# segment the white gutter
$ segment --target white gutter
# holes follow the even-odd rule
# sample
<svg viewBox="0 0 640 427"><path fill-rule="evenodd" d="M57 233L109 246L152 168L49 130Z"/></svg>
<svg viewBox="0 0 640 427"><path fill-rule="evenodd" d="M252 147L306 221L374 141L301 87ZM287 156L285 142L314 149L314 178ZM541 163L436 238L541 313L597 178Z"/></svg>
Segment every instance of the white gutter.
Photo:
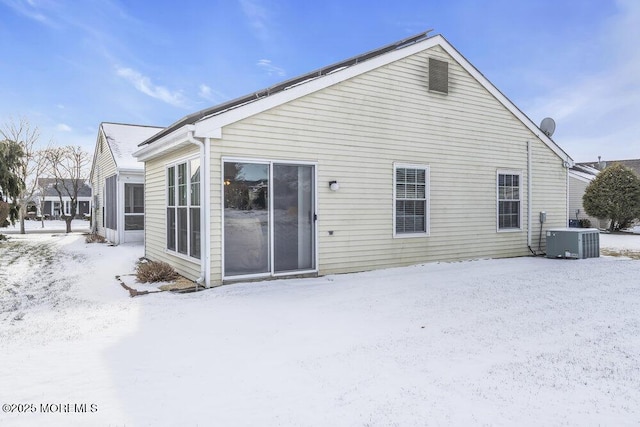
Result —
<svg viewBox="0 0 640 427"><path fill-rule="evenodd" d="M200 155L200 175L201 173L200 198L201 202L200 207L200 241L200 256L201 272L200 277L195 280L196 288L200 285L204 285L205 287L209 287L209 280L207 280L207 269L208 259L207 248L209 239L205 231L210 227L207 227L207 221L205 217L205 212L209 205L208 202L208 194L205 190L205 187L208 187L206 177L208 174L208 169L206 162L205 146L208 146L206 138L204 142L195 139L193 136L194 132L192 130L187 133L186 141L196 145L199 147Z"/></svg>
<svg viewBox="0 0 640 427"><path fill-rule="evenodd" d="M151 144L145 145L133 153L132 154L138 161L143 162L154 158L180 148L186 145L190 142L189 138L193 138L193 131L195 130L195 126L191 125L188 125L176 130Z"/></svg>
<svg viewBox="0 0 640 427"><path fill-rule="evenodd" d="M201 239L205 244L204 258L205 266L204 271L206 280L205 281L205 286L210 288L211 270L211 222L210 218L211 198L210 184L211 182L211 170L210 166L211 152L211 140L208 138L204 138L204 161L201 167L202 176L201 183L202 190L204 193L201 220L203 221L204 235Z"/></svg>

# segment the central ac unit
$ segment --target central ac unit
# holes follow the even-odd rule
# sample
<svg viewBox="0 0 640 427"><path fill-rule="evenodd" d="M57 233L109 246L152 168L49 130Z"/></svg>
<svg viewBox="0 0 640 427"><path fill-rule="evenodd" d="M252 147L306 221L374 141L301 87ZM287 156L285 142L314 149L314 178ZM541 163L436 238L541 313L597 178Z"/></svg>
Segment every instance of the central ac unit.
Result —
<svg viewBox="0 0 640 427"><path fill-rule="evenodd" d="M584 229L566 228L564 229L551 229L546 232L546 256L549 258L568 258L579 259L599 257L599 230L594 228Z"/></svg>

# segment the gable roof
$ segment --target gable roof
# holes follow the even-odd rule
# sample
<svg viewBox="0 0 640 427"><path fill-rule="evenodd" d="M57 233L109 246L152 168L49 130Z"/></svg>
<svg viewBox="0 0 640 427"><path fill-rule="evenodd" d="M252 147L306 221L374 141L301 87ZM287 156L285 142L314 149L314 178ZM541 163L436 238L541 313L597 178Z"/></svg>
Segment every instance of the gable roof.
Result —
<svg viewBox="0 0 640 427"><path fill-rule="evenodd" d="M118 169L137 170L143 170L143 165L132 155L139 144L161 131L163 128L159 127L102 122L100 126Z"/></svg>
<svg viewBox="0 0 640 427"><path fill-rule="evenodd" d="M57 181L55 178L38 178L38 188L43 189L44 191L44 196L59 196L55 188L55 185ZM90 187L85 180L79 180L81 184L78 189L78 197L91 197L92 191ZM63 179L62 186L64 188L73 188L73 179ZM63 198L65 195L64 190L63 192Z"/></svg>
<svg viewBox="0 0 640 427"><path fill-rule="evenodd" d="M587 183L591 182L598 174L600 171L587 165L580 164L576 164L569 169L569 176L584 182Z"/></svg>
<svg viewBox="0 0 640 427"><path fill-rule="evenodd" d="M608 166L617 163L621 164L626 167L636 172L640 177L640 159L628 159L626 160L613 160L605 161L599 160L595 162L584 162L578 163L578 165L585 166L593 168L597 170L602 170Z"/></svg>
<svg viewBox="0 0 640 427"><path fill-rule="evenodd" d="M416 35L399 41L375 50L348 59L282 82L275 85L241 97L207 108L186 116L164 129L164 130L145 141L141 145L147 145L169 134L174 130L186 125L191 125L210 116L216 115L239 106L253 102L311 80L331 73L380 55L391 50L398 49L426 38L428 34L431 30Z"/></svg>
<svg viewBox="0 0 640 427"><path fill-rule="evenodd" d="M464 68L470 74L508 110L549 147L561 159L573 165L572 158L548 136L469 62L441 35L428 36L428 31L381 48L320 69L289 80L246 96L188 115L141 143L138 150L134 154L140 161L145 161L158 155L169 149L173 149L183 145L185 140L196 138L220 138L222 127L359 75L374 69L434 47L439 46Z"/></svg>

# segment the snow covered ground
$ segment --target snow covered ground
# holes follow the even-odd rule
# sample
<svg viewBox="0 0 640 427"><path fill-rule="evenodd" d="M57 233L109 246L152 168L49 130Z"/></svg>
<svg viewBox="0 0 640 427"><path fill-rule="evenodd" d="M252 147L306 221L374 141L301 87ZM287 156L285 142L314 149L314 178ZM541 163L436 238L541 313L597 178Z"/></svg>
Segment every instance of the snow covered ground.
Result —
<svg viewBox="0 0 640 427"><path fill-rule="evenodd" d="M86 244L81 234L11 235L9 242L0 242L0 399L0 425L254 426L573 425L639 425L640 417L640 261L621 257L574 260L527 258L441 263L355 274L237 284L190 294L160 293L130 298L113 276L132 272L142 246ZM640 252L640 235L602 235L601 246L613 250L619 248Z"/></svg>
<svg viewBox="0 0 640 427"><path fill-rule="evenodd" d="M66 231L66 223L62 220L47 220L43 221L29 220L25 220L25 233L37 233L60 232ZM90 221L79 219L72 220L71 229L74 232L88 232L90 229ZM5 228L0 228L0 233L5 234L15 234L20 232L20 223L16 221L16 223Z"/></svg>

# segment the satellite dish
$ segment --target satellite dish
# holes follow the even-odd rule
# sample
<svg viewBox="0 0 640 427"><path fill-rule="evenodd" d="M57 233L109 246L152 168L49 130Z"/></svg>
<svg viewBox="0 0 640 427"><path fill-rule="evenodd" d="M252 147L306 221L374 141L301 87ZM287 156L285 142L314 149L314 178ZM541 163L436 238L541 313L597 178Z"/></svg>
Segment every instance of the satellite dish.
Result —
<svg viewBox="0 0 640 427"><path fill-rule="evenodd" d="M552 118L548 117L543 119L541 123L540 128L545 135L549 137L551 137L553 134L555 130L556 126L555 122Z"/></svg>

